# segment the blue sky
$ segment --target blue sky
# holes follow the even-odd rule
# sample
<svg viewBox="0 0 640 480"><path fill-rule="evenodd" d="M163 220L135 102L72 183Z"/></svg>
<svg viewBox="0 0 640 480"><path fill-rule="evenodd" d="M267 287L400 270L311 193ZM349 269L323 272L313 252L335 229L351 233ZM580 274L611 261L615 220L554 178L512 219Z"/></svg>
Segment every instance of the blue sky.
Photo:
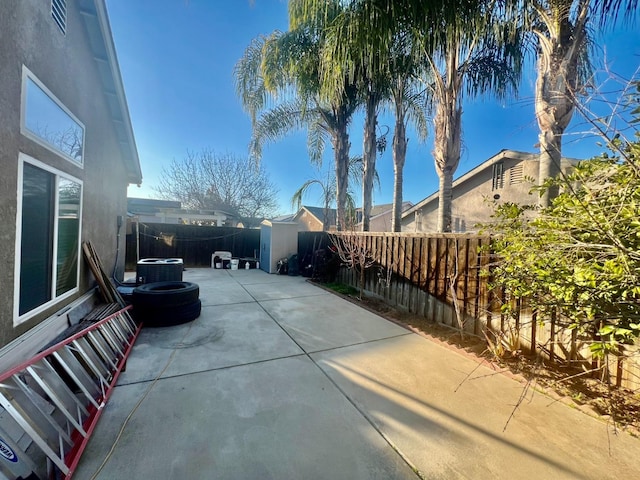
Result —
<svg viewBox="0 0 640 480"><path fill-rule="evenodd" d="M152 187L158 184L161 167L185 156L188 151L195 152L207 148L246 156L252 125L235 94L232 69L252 39L259 35L287 29L287 4L279 0L106 0L144 177L143 186L129 186L129 197L156 198ZM534 116L532 87L535 77L526 74L517 98L501 102L485 99L465 99L463 119L463 150L456 178L504 148L534 152L538 133ZM305 132L296 132L264 148L262 163L279 190L280 214L292 211L290 197L306 180L326 177L326 170L332 168L332 151L326 149L322 172L309 164ZM599 38L598 68L602 69L605 57L610 70L626 78L631 77L640 65L640 32L630 27L622 27ZM438 182L431 155L431 139L422 145L411 131L404 176L404 199L416 203L437 190ZM564 155L585 159L599 152L594 139L582 134L589 128L576 116L564 143ZM374 204L391 203L393 191L393 172L390 146L377 163L382 186L374 192ZM351 127L352 156L362 152L362 116L356 116ZM320 192L311 191L304 201L310 205L320 205ZM393 116L381 115L379 123L393 128ZM610 81L606 86L610 91L620 87Z"/></svg>

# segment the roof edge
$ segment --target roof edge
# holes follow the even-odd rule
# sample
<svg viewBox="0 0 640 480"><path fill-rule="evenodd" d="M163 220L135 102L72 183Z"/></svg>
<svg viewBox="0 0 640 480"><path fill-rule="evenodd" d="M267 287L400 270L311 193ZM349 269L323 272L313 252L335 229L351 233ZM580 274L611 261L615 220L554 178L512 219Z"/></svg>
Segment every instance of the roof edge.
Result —
<svg viewBox="0 0 640 480"><path fill-rule="evenodd" d="M94 4L96 8L96 14L99 26L101 31L109 65L111 71L122 116L124 126L128 139L129 152L131 156L129 182L135 184L142 184L142 172L129 111L120 69L107 10L105 0L94 0Z"/></svg>
<svg viewBox="0 0 640 480"><path fill-rule="evenodd" d="M539 161L539 153L535 153L525 152L507 149L503 149L475 167L465 173L452 182L452 188L466 181L494 163L495 162L505 158L517 159L522 161L527 160ZM423 207L437 197L440 191L436 191L425 198L406 211L402 213L401 218L405 218ZM562 160L575 164L581 160L567 157L562 157Z"/></svg>

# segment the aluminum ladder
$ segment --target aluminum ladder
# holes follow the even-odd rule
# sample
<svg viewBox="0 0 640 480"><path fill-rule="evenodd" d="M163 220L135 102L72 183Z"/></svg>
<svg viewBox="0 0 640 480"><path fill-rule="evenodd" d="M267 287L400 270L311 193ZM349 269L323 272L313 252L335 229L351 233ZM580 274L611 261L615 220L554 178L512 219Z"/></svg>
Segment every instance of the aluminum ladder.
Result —
<svg viewBox="0 0 640 480"><path fill-rule="evenodd" d="M49 348L27 361L0 375L0 411L7 419L3 423L6 429L0 429L0 478L23 479L71 478L121 371L141 329L132 319L129 312L130 307L126 307Z"/></svg>

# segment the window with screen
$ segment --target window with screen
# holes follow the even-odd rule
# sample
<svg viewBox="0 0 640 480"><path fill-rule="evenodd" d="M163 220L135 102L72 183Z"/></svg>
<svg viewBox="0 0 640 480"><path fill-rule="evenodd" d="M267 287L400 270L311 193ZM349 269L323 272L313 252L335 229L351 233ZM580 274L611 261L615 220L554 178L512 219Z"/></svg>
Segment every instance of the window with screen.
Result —
<svg viewBox="0 0 640 480"><path fill-rule="evenodd" d="M80 233L82 189L82 185L80 181L55 170L21 153L20 157L21 175L19 189L19 215L17 242L17 269L18 288L15 323L20 323L59 300L78 290Z"/></svg>

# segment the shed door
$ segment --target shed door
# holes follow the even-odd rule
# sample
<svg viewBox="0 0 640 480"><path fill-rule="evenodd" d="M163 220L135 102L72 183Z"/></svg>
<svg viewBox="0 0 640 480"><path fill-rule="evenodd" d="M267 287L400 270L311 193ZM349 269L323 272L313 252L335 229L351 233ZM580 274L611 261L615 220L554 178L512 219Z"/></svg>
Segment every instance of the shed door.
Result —
<svg viewBox="0 0 640 480"><path fill-rule="evenodd" d="M260 242L260 269L264 270L265 272L270 273L271 243L271 227L263 226L261 227Z"/></svg>

